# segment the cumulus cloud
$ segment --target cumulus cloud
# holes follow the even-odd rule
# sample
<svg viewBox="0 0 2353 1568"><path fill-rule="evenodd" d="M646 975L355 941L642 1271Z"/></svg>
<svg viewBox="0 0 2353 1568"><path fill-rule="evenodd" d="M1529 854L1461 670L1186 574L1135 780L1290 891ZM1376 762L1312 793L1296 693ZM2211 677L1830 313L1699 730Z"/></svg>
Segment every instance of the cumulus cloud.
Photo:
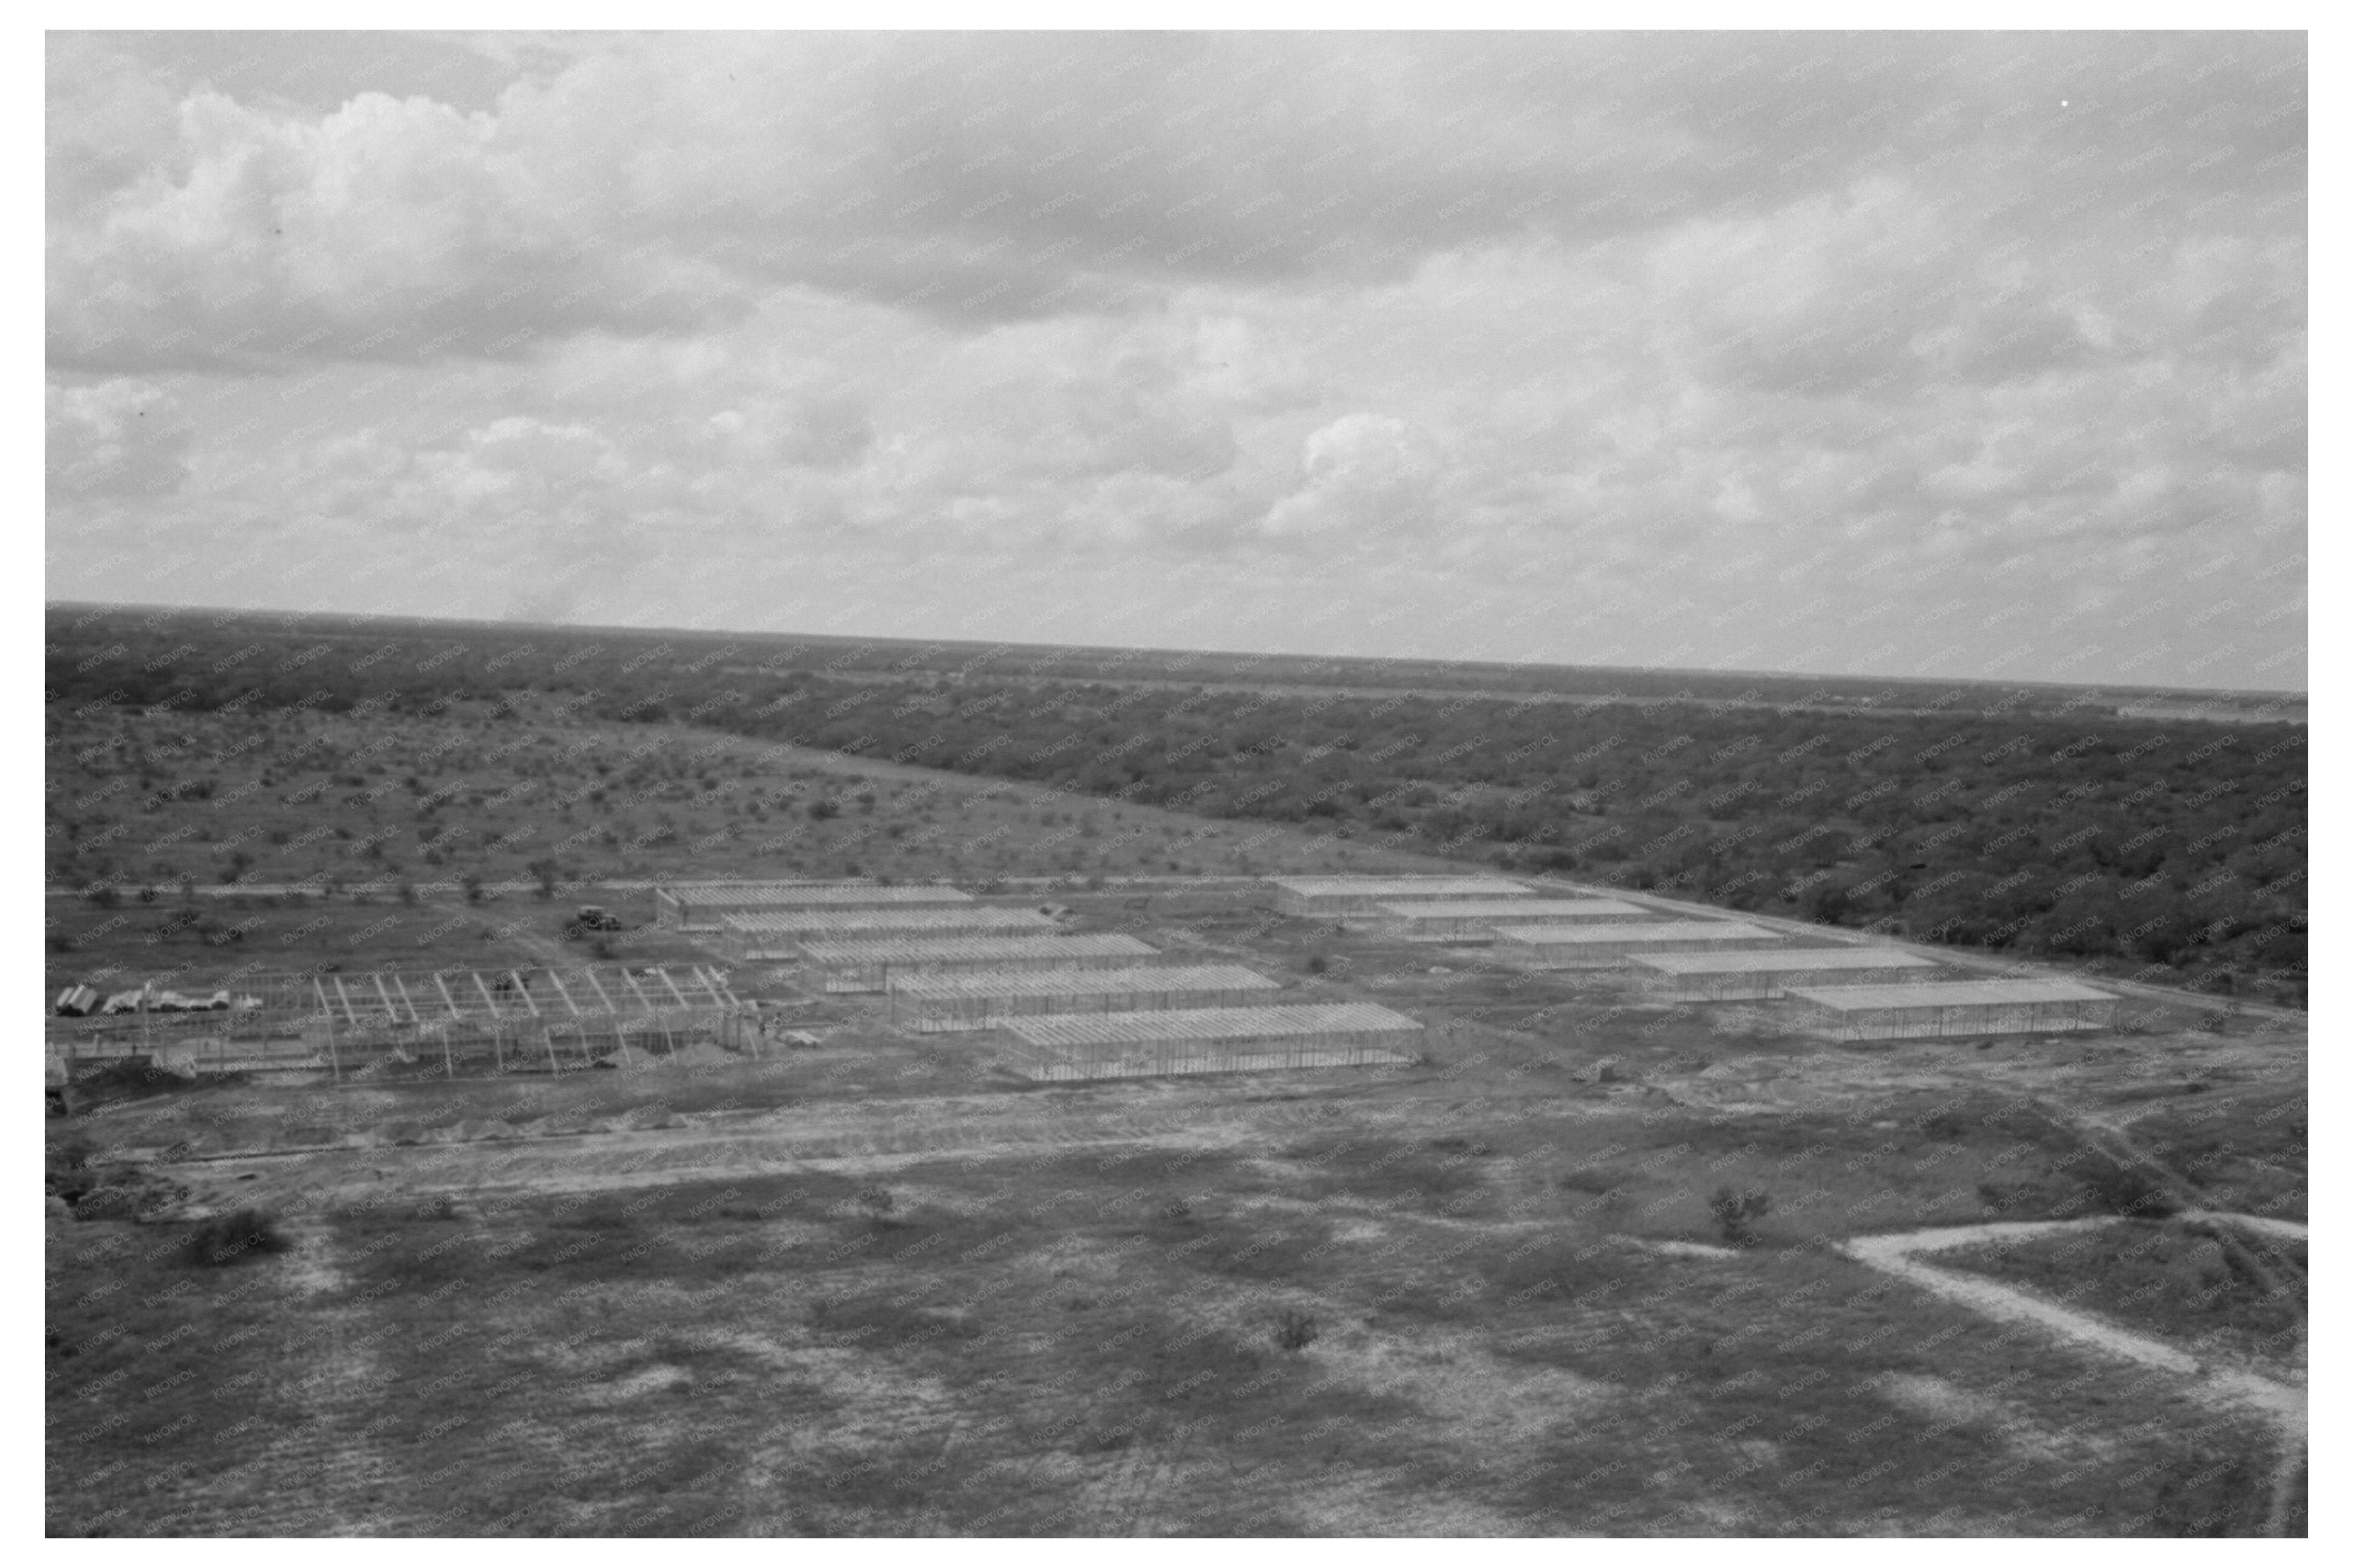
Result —
<svg viewBox="0 0 2353 1568"><path fill-rule="evenodd" d="M50 41L49 418L54 592L152 573L155 597L217 594L275 605L977 635L1954 673L2067 672L2226 680L2293 667L2294 616L2181 640L2143 605L2197 603L2218 573L2281 584L2300 574L2306 436L2301 42L2270 36L586 35L187 48L127 36L55 35Z"/></svg>
<svg viewBox="0 0 2353 1568"><path fill-rule="evenodd" d="M1271 539L1391 539L1429 530L1435 521L1440 457L1434 441L1402 419L1360 412L1345 416L1310 433L1301 448L1305 482L1268 511L1260 526Z"/></svg>
<svg viewBox="0 0 2353 1568"><path fill-rule="evenodd" d="M177 401L154 384L133 379L117 379L73 388L48 387L47 395L47 477L52 496L65 500L168 496L178 489L187 475L188 426L181 420Z"/></svg>

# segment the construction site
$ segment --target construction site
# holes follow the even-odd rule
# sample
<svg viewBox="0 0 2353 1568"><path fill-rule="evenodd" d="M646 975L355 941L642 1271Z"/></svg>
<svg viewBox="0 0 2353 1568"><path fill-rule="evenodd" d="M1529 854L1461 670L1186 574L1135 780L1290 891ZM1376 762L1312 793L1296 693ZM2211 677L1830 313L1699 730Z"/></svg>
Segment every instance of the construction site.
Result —
<svg viewBox="0 0 2353 1568"><path fill-rule="evenodd" d="M987 901L959 889L831 883L658 887L653 924L704 949L709 961L679 965L236 973L209 1006L142 1006L49 1022L53 1077L110 1061L151 1058L172 1069L326 1071L333 1080L421 1066L445 1074L551 1071L595 1066L618 1053L710 1045L755 1060L765 1037L762 1011L867 994L883 1029L917 1035L1001 1033L1008 1071L1050 1081L1410 1063L1427 1024L1367 1001L1340 1001L1330 981L1285 982L1238 963L1205 963L1198 936L1163 949L1128 931L1087 930L1074 912ZM1330 877L1235 886L1226 919L1255 907L1296 918L1337 919L1332 935L1486 954L1497 970L1625 972L1628 985L1670 1002L1782 1001L1790 1024L1842 1041L2059 1033L2110 1026L2116 997L2067 980L1955 982L1931 959L1877 943L1816 944L1737 920L1679 918L1618 897L1540 897L1532 887L1499 879Z"/></svg>
<svg viewBox="0 0 2353 1568"><path fill-rule="evenodd" d="M362 1355L284 1345L303 1415L194 1372L177 1410L234 1468L161 1479L126 1513L63 1470L52 1509L152 1530L400 1534L458 1528L600 1532L662 1496L743 1532L1826 1531L1860 1529L1853 1457L1812 1434L1894 1424L1934 1435L1936 1491L1856 1482L1906 1528L1985 1529L2005 1509L2042 1530L2165 1530L2207 1494L2180 1491L2201 1461L2151 1411L2185 1398L2262 1463L2240 1491L2300 1515L2300 1339L2193 1367L2097 1411L2062 1389L2124 1389L2132 1348L2096 1313L2020 1328L2040 1298L1981 1271L2058 1268L2029 1245L2045 1233L2094 1241L2141 1225L2080 1194L2165 1190L2175 1211L2238 1215L2165 1245L2300 1248L2301 1184L2242 1152L2177 1176L2192 1140L2228 1125L2243 1152L2303 1044L2294 1030L2060 973L1989 972L1941 949L1550 879L1404 873L964 887L849 879L605 889L603 904L531 917L616 950L610 962L194 972L132 989L68 988L47 1026L52 1099L74 1114L79 1217L186 1230L269 1213L307 1262L252 1331L272 1337L324 1312ZM1662 1422L1752 1423L1746 1445L1683 1445L1694 1470L1593 1481ZM2019 1489L2012 1432L2103 1447ZM338 1466L313 1499L264 1500L263 1478L312 1455ZM1764 1380L1712 1357L1756 1320L1779 1325ZM674 1436L662 1402L688 1394L724 1451ZM555 1481L533 1456L559 1431L576 1458ZM2170 1086L2198 1087L2201 1121L2174 1124ZM2041 1368L1998 1399L1963 1391ZM1422 1481L1433 1443L1456 1479ZM1817 1353L1798 1318L1836 1326ZM145 1307L124 1334L168 1332Z"/></svg>

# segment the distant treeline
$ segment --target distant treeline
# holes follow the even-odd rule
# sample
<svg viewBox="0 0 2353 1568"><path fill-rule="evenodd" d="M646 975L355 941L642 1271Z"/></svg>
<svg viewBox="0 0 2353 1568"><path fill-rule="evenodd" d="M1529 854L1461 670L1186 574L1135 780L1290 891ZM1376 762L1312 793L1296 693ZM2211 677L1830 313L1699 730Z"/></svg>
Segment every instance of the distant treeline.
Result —
<svg viewBox="0 0 2353 1568"><path fill-rule="evenodd" d="M1014 677L902 644L809 644L797 656L780 640L427 626L402 637L362 626L274 618L52 612L47 665L52 703L433 711L470 700L621 721L687 721L754 737L1227 816L1328 824L1336 833L1709 901L2000 950L2165 965L2217 986L2301 991L2305 957L2306 731L2294 723L2218 725L2118 720L2110 709L2068 713L2065 689L1917 688L1956 696L1936 712L1838 712L1820 682L1786 681L1779 710L1746 683L1725 702L1609 689L1588 702L1232 689L1205 668L1191 690L1154 665L1133 670L1156 683L1120 685L1056 668ZM1359 659L1356 683L1427 688L1421 676L1366 680Z"/></svg>
<svg viewBox="0 0 2353 1568"><path fill-rule="evenodd" d="M405 689L417 701L429 702L460 678L503 688L520 669L576 671L581 649L591 646L626 661L649 654L699 670L719 663L750 671L799 669L839 676L898 677L926 671L954 679L1077 680L1353 689L1387 694L1403 689L1454 693L1474 691L1557 699L1661 700L1931 713L1971 710L2113 717L2120 705L2210 709L2227 717L2302 717L2303 699L2295 695L1699 671L1180 650L1160 650L680 630L583 629L396 617L52 605L47 616L51 645L91 648L118 634L165 634L213 642L297 638L307 647L384 654L397 668L403 654L436 660ZM363 688L338 681L322 667L322 701L356 700L394 689L395 670ZM204 682L184 665L176 672L196 687Z"/></svg>

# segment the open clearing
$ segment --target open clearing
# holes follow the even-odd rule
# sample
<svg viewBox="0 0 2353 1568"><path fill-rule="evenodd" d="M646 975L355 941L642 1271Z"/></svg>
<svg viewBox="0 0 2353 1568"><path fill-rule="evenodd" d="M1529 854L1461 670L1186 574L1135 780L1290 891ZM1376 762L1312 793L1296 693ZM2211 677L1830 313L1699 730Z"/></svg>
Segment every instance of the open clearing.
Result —
<svg viewBox="0 0 2353 1568"><path fill-rule="evenodd" d="M2113 1034L1838 1047L1796 1030L1776 1004L1662 1005L1624 971L1515 973L1485 955L1283 916L1220 861L1276 855L1278 840L1212 847L1176 817L954 782L1060 884L1020 892L1016 852L963 885L988 899L1063 906L1062 930L1136 935L1177 964L1240 963L1280 983L1282 1004L1377 1002L1429 1026L1407 1066L1035 1086L1006 1068L1006 1034L921 1035L878 995L809 995L789 965L738 965L731 982L815 1043L554 1075L467 1079L427 1059L340 1083L314 1069L172 1079L117 1068L50 1122L52 1217L48 1232L47 1518L55 1534L1098 1534L2182 1535L2300 1528L2301 1480L2275 1400L2214 1397L2226 1385L2302 1395L2301 1289L2216 1311L2194 1236L2135 1257L2126 1279L2089 1253L2045 1256L2030 1242L2148 1231L2111 1218L2118 1191L2163 1190L2178 1209L2305 1220L2305 1034L2294 1016L2137 994ZM184 906L168 888L153 905L54 903L53 974L84 963L196 986L268 953L270 967L578 963L565 894L201 900L205 922L253 921L232 942L139 929ZM182 1258L203 1215L270 1212L291 1247L208 1269ZM1149 825L1106 872L1168 880L1091 887L1057 868L1047 837L1080 837L1092 814L1104 831ZM648 925L650 894L606 895L632 929L609 939L622 962L714 963L707 945ZM2028 1294L2157 1348L2138 1361L2033 1313L1990 1308ZM1282 870L1462 869L1324 842ZM1913 1256L1922 1230L2012 1237L2008 1250ZM1724 1189L1771 1199L1738 1236L1710 1207ZM908 821L964 809L911 776ZM895 775L861 762L883 815Z"/></svg>

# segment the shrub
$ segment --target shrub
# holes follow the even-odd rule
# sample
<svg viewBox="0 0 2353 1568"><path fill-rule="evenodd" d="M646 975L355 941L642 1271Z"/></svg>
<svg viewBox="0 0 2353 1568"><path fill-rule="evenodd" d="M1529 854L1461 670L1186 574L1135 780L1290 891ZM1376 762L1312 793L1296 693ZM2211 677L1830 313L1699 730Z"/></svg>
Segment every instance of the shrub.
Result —
<svg viewBox="0 0 2353 1568"><path fill-rule="evenodd" d="M2101 1212L2125 1216L2160 1218L2177 1212L2178 1207L2157 1181L2141 1170L2095 1152L2088 1152L2075 1163L2074 1173L2082 1180L2088 1203Z"/></svg>
<svg viewBox="0 0 2353 1568"><path fill-rule="evenodd" d="M291 1244L280 1233L273 1216L258 1210L241 1209L197 1224L185 1244L183 1256L189 1264L201 1267L224 1267L246 1258L287 1251Z"/></svg>
<svg viewBox="0 0 2353 1568"><path fill-rule="evenodd" d="M1284 1351L1295 1352L1303 1350L1319 1337L1320 1326L1314 1317L1295 1309L1285 1309L1279 1317L1273 1330L1274 1343Z"/></svg>
<svg viewBox="0 0 2353 1568"><path fill-rule="evenodd" d="M1718 1189L1708 1199L1709 1207L1717 1223L1724 1240L1732 1246L1747 1246L1755 1240L1752 1222L1769 1211L1771 1201L1769 1194L1760 1192L1736 1193L1726 1185Z"/></svg>

